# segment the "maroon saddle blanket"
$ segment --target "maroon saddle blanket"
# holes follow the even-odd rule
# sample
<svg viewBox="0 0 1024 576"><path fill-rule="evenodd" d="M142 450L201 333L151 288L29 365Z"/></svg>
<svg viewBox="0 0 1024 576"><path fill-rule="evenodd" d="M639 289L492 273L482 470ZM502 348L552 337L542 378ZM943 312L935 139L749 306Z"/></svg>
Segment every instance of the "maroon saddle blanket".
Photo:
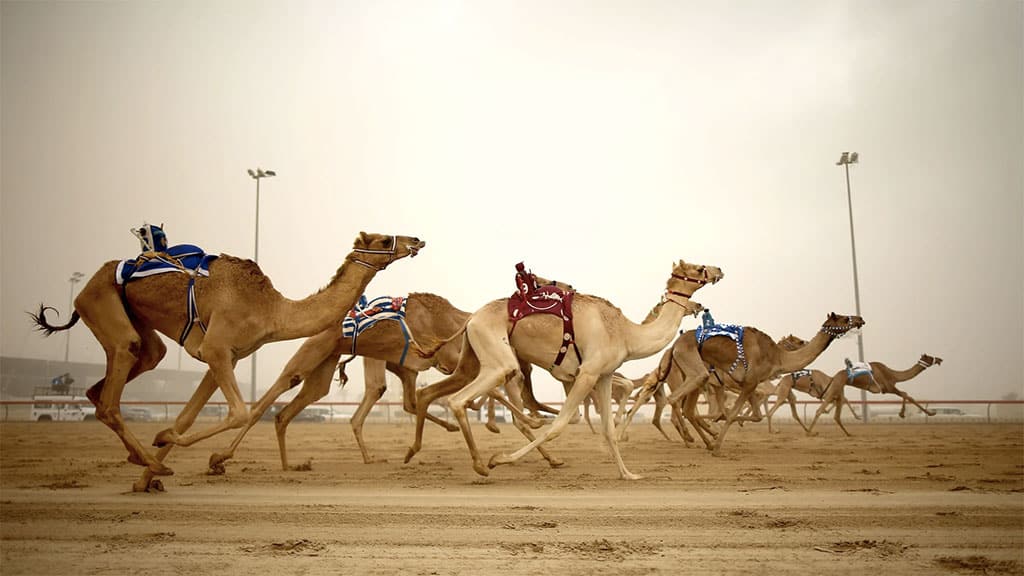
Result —
<svg viewBox="0 0 1024 576"><path fill-rule="evenodd" d="M564 359L570 345L574 347L578 360L582 362L578 348L575 344L572 316L572 302L575 292L571 290L564 290L553 283L549 285L539 285L536 276L525 269L524 264L521 262L516 265L516 291L508 299L508 315L512 325L509 331L510 336L518 321L530 315L540 313L558 316L563 320L563 331L562 342L553 366L559 366Z"/></svg>

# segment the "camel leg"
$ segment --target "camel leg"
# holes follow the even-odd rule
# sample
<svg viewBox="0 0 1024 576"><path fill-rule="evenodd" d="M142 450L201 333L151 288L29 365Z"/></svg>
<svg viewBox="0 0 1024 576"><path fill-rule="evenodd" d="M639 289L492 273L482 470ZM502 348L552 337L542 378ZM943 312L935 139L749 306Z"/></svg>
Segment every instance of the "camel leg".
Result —
<svg viewBox="0 0 1024 576"><path fill-rule="evenodd" d="M220 475L225 471L224 462L233 457L235 451L251 428L260 421L265 413L283 393L302 383L303 387L323 387L323 382L310 382L310 379L322 379L326 375L328 386L342 352L338 345L337 331L325 331L307 339L300 348L292 357L273 384L253 406L250 411L248 420L225 451L211 454L208 465L211 473ZM287 470L286 458L280 450L283 468Z"/></svg>
<svg viewBox="0 0 1024 576"><path fill-rule="evenodd" d="M154 445L160 447L169 443L181 446L188 446L225 431L244 427L249 418L249 411L240 393L233 371L236 361L229 347L217 343L217 337L212 331L207 333L203 342L199 348L199 355L208 365L216 380L218 387L228 403L229 411L227 417L216 425L204 430L181 436L174 428L165 429L154 438Z"/></svg>
<svg viewBox="0 0 1024 576"><path fill-rule="evenodd" d="M673 441L665 431L662 425L662 415L667 404L667 399L663 389L660 385L654 394L655 402L655 409L652 418L652 423L658 430L666 440ZM670 407L670 416L672 411Z"/></svg>
<svg viewBox="0 0 1024 576"><path fill-rule="evenodd" d="M595 389L597 400L597 404L602 421L604 437L619 470L621 478L627 480L638 480L643 478L642 476L631 472L627 469L621 456L615 432L614 420L611 407L611 395L612 389L611 374L600 377L596 382Z"/></svg>
<svg viewBox="0 0 1024 576"><path fill-rule="evenodd" d="M586 396L583 401L583 408L584 418L592 434L596 434L597 433L592 424L590 417L590 406L592 403L592 396Z"/></svg>
<svg viewBox="0 0 1024 576"><path fill-rule="evenodd" d="M596 384L597 376L588 372L581 366L560 413L548 427L533 441L511 454L497 454L492 457L489 463L489 467L515 462L542 443L557 438L568 424L572 414L576 411L582 401L591 391Z"/></svg>
<svg viewBox="0 0 1024 576"><path fill-rule="evenodd" d="M908 401L919 408L923 412L929 416L934 416L936 412L926 408L920 404L912 397L904 391L893 388L892 392L898 395L903 399L903 408ZM905 410L901 408L900 418L902 418Z"/></svg>
<svg viewBox="0 0 1024 576"><path fill-rule="evenodd" d="M476 397L487 393L492 389L503 384L519 371L516 362L499 362L497 366L487 365L482 361L480 370L476 378L465 387L449 396L448 405L459 424L472 459L474 470L482 476L486 476L490 473L479 454L466 412L468 403ZM507 356L515 358L512 350L505 345L508 352Z"/></svg>
<svg viewBox="0 0 1024 576"><path fill-rule="evenodd" d="M787 400L790 407L793 418L797 421L806 432L808 431L808 428L803 422L799 416L796 404L796 399L795 395L791 391L788 395Z"/></svg>
<svg viewBox="0 0 1024 576"><path fill-rule="evenodd" d="M408 413L413 415L417 415L416 404L416 382L419 372L403 366L389 362L387 365L388 370L399 376L403 389L403 410ZM459 430L457 425L437 417L428 413L424 414L426 419L450 432L455 432Z"/></svg>
<svg viewBox="0 0 1024 576"><path fill-rule="evenodd" d="M716 456L720 455L721 446L728 429L738 415L750 393L750 389L743 389L740 394L735 403L728 412L725 423L719 432L712 454Z"/></svg>
<svg viewBox="0 0 1024 576"><path fill-rule="evenodd" d="M310 372L303 386L297 395L275 415L275 430L278 442L282 466L282 470L289 471L286 443L286 434L289 423L305 408L325 396L329 393L332 377L337 364L337 357L333 357L319 365Z"/></svg>
<svg viewBox="0 0 1024 576"><path fill-rule="evenodd" d="M360 450L364 463L369 464L375 461L373 457L366 446L362 433L365 420L374 406L386 392L386 377L385 370L388 366L385 361L363 357L364 369L364 394L350 421L350 425ZM402 395L404 404L412 404L413 400ZM287 470L286 463L283 459L282 464Z"/></svg>
<svg viewBox="0 0 1024 576"><path fill-rule="evenodd" d="M148 452L139 440L128 428L120 412L120 399L127 382L140 373L152 368L162 358L165 348L153 330L138 331L125 312L119 293L111 293L105 285L99 290L91 280L75 300L75 309L106 352L106 367L104 377L91 388L87 396L96 407L95 416L117 435L129 453L128 460L133 463L148 467L156 475L172 475L173 471ZM118 312L112 314L105 311L114 310Z"/></svg>
<svg viewBox="0 0 1024 576"><path fill-rule="evenodd" d="M518 378L514 378L505 384L510 398L505 398L499 393L492 391L492 397L503 404L514 414L513 419L513 423L529 442L535 439L531 429L533 426L529 423L531 419L525 415L520 407L523 403L516 380ZM564 461L550 453L544 446L538 446L538 451L553 468L562 466Z"/></svg>
<svg viewBox="0 0 1024 576"><path fill-rule="evenodd" d="M663 385L658 382L653 372L647 377L637 393L633 406L627 411L625 419L621 429L624 430L630 425L639 409L647 403L652 395L656 395Z"/></svg>
<svg viewBox="0 0 1024 576"><path fill-rule="evenodd" d="M495 416L495 398L493 395L486 398L487 420L485 424L486 429L495 434L500 433L500 428L497 426Z"/></svg>
<svg viewBox="0 0 1024 576"><path fill-rule="evenodd" d="M683 400L670 406L670 421L675 429L682 439L685 446L689 447L693 445L694 439L689 433L685 424L685 418L682 406Z"/></svg>
<svg viewBox="0 0 1024 576"><path fill-rule="evenodd" d="M175 419L174 430L180 434L188 430L194 422L202 408L209 400L217 389L217 384L212 372L207 371L193 395L185 406ZM140 478L133 484L133 492L163 491L163 487L159 480L154 480L154 473L148 468L145 468ZM156 458L162 462L174 446L173 444L168 444L157 449Z"/></svg>
<svg viewBox="0 0 1024 576"><path fill-rule="evenodd" d="M422 448L422 442L423 430L430 404L437 399L462 389L474 378L479 369L479 364L472 350L467 350L469 344L464 341L463 348L463 356L457 369L449 376L416 391L416 424L413 443L408 449L404 460L407 464Z"/></svg>
<svg viewBox="0 0 1024 576"><path fill-rule="evenodd" d="M524 407L535 414L545 413L555 415L559 414L559 411L549 406L538 401L533 392L532 380L531 375L532 369L532 365L526 362L520 362L520 371L523 375L523 393Z"/></svg>
<svg viewBox="0 0 1024 576"><path fill-rule="evenodd" d="M835 422L845 434L848 437L852 436L847 429L846 429L841 420L841 416L843 409L844 404L849 405L844 396L837 399L838 404L836 408L835 413L833 417Z"/></svg>

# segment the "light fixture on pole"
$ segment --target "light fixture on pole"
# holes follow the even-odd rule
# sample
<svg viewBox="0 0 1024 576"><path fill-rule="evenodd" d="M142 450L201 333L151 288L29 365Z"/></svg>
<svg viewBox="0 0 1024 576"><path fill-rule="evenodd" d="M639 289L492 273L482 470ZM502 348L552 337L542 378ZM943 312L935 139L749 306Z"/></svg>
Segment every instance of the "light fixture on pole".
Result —
<svg viewBox="0 0 1024 576"><path fill-rule="evenodd" d="M79 282L85 277L83 273L75 271L68 279L70 285L69 294L69 304L68 309L70 315L73 311L73 299L74 285ZM69 329L66 333L66 341L64 361L66 365L69 360L70 338L71 331Z"/></svg>
<svg viewBox="0 0 1024 576"><path fill-rule="evenodd" d="M854 229L849 169L850 165L859 163L859 152L843 152L836 165L844 167L845 173L848 202L852 259L855 303L857 316L861 316L861 311L859 291L859 284ZM861 390L862 412L862 421L868 422L867 398L865 390ZM857 336L859 362L864 363L863 337L859 330Z"/></svg>
<svg viewBox="0 0 1024 576"><path fill-rule="evenodd" d="M259 211L260 189L260 180L267 177L272 177L276 176L276 172L272 170L265 170L261 168L254 169L248 169L247 172L256 182L256 199L255 222L255 233L254 262L258 262L259 230ZM257 399L256 394L257 365L256 358L256 352L254 351L251 356L251 401L254 405Z"/></svg>

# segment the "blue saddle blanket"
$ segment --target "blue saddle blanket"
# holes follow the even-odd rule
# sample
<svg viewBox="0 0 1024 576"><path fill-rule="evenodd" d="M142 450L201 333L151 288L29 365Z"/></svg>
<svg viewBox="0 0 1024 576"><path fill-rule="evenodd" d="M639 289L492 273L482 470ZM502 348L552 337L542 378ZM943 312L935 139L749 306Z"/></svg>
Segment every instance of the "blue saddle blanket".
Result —
<svg viewBox="0 0 1024 576"><path fill-rule="evenodd" d="M698 345L702 345L707 339L716 336L724 336L729 338L741 345L744 332L744 327L740 325L726 324L714 324L709 326L698 326L696 329L696 336Z"/></svg>
<svg viewBox="0 0 1024 576"><path fill-rule="evenodd" d="M869 363L854 362L846 368L848 381L851 381L862 375L867 375L873 378L873 371Z"/></svg>
<svg viewBox="0 0 1024 576"><path fill-rule="evenodd" d="M398 297L382 296L369 300L363 294L354 307L342 321L343 337L354 338L380 321L385 320L398 320L404 329L404 323L406 312L406 298Z"/></svg>
<svg viewBox="0 0 1024 576"><path fill-rule="evenodd" d="M146 252L135 258L121 261L118 265L116 271L116 278L117 284L122 285L129 281L157 274L175 272L188 274L192 276L209 276L209 264L218 256L206 254L200 247L188 244L174 245L163 252Z"/></svg>

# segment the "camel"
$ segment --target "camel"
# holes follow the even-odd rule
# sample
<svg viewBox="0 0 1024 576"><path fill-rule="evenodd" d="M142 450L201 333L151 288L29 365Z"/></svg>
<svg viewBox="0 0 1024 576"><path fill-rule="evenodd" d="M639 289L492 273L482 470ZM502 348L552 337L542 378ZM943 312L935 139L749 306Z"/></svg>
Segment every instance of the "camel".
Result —
<svg viewBox="0 0 1024 576"><path fill-rule="evenodd" d="M766 413L770 433L772 433L772 418L776 411L785 403L789 404L794 419L807 431L808 427L801 421L796 408L796 397L792 390L799 391L821 400L832 378L820 370L803 370L782 376L769 394L776 396L776 402ZM848 402L844 402L856 419L860 418Z"/></svg>
<svg viewBox="0 0 1024 576"><path fill-rule="evenodd" d="M209 263L209 276L174 273L145 276L119 287L115 280L116 260L103 264L77 296L70 321L62 326L51 326L44 316L49 307L43 305L33 319L44 334L70 329L81 317L107 353L106 375L86 393L96 407L96 417L116 433L129 452L129 461L146 467L141 480L132 487L137 491L149 490L152 477L174 474L162 461L173 445L187 446L229 429L245 426L249 415L233 373L236 363L267 343L314 335L340 322L377 272L403 257L416 255L426 244L415 237L360 233L353 243L353 248L327 286L303 300L289 300L277 291L255 262L223 254ZM150 454L127 427L120 412L120 399L126 383L157 365L167 350L157 333L179 340L189 354L208 365L208 371L172 427L158 433L153 444L159 448L156 455ZM227 419L209 428L185 435L202 407L218 388L230 405ZM197 324L199 329L187 329Z"/></svg>
<svg viewBox="0 0 1024 576"><path fill-rule="evenodd" d="M707 447L715 455L719 455L724 438L731 424L737 420L738 413L760 382L767 381L784 372L791 372L805 367L822 353L834 339L865 324L860 316L844 316L830 313L815 337L804 346L792 351L785 349L760 330L747 326L743 327L742 345L745 353L745 363L739 354L737 342L726 336L711 336L698 346L695 330L684 332L663 357L655 376L648 381L652 388L660 381L667 381L672 392L666 401L676 410L678 402L683 401L682 415L691 423ZM716 435L696 413L698 395L710 376L709 367L723 377L728 376L740 387L740 395L729 411L722 429ZM717 435L713 443L710 438Z"/></svg>
<svg viewBox="0 0 1024 576"><path fill-rule="evenodd" d="M416 379L419 373L434 367L447 375L454 370L459 358L459 342L444 346L431 360L406 351L413 338L427 337L433 340L443 339L458 331L469 317L469 313L455 307L446 298L430 293L409 293L405 303L405 322L410 335L409 339L397 320L380 321L356 336L354 347L352 336L345 337L340 322L307 339L291 358L274 383L253 407L248 421L225 451L212 454L209 463L211 470L217 473L223 472L223 463L230 458L249 430L284 392L302 384L301 391L274 417L282 469L289 470L286 445L286 432L289 424L302 410L328 393L341 356L351 354L351 358L342 363L341 378L343 387L348 380L344 373L344 364L358 356L364 357L364 395L350 422L365 464L375 461L364 441L362 431L365 418L386 390L385 369L395 374L402 381L404 409L412 414ZM452 431L459 429L429 414L428 419Z"/></svg>
<svg viewBox="0 0 1024 576"><path fill-rule="evenodd" d="M653 391L644 390L646 383L639 382L637 399L624 419L620 434L624 434L626 429L639 408L653 395L655 402L655 408L651 421L666 440L673 441L662 427L661 416L668 403L667 396L664 390L665 380L658 382ZM725 405L718 393L713 395L706 384L701 391L708 398L708 415L703 419L713 421L725 416ZM670 410L670 420L687 447L695 441L688 431L682 418L681 407ZM782 350L793 351L807 344L807 341L791 334L777 341ZM765 386L771 384L766 382L758 385L757 389L748 400L751 410L757 410L762 401L759 396L768 392ZM715 374L728 389L739 389L738 385L727 375ZM667 366L671 360L672 348L666 350L661 361ZM659 371L655 370L643 378L650 378ZM661 372L667 374L667 368Z"/></svg>
<svg viewBox="0 0 1024 576"><path fill-rule="evenodd" d="M841 403L846 403L844 390L847 385L877 394L896 394L902 398L900 417L904 418L906 405L908 401L930 416L936 414L920 404L910 395L896 387L897 383L912 379L929 367L941 364L943 360L923 353L917 363L909 369L897 371L880 362L869 362L873 373L857 375L851 382L846 369L841 370L834 375L822 395L822 401L806 433L812 436L814 427L820 416L825 413L833 404L837 404L833 418L847 436L852 436L842 423L840 416L842 408Z"/></svg>
<svg viewBox="0 0 1024 576"><path fill-rule="evenodd" d="M662 349L676 332L684 316L698 309L690 299L696 290L722 279L723 273L716 267L691 264L681 261L674 266L663 297L642 325L627 320L622 312L607 300L578 292L572 302L576 341L571 344L560 317L543 314L535 314L521 319L511 333L507 298L492 301L473 313L462 333L455 335L464 339L459 366L452 375L417 391L417 425L415 439L406 456L406 463L421 449L423 424L427 407L436 399L449 394L447 404L459 422L473 462L473 470L486 477L492 467L517 461L530 451L559 436L584 398L596 389L598 411L602 416L604 435L623 479L641 478L627 469L621 457L610 414L612 375L625 361L647 357ZM552 422L525 446L512 454L496 454L486 464L480 456L465 412L469 401L507 382L521 378L519 367L520 360L544 368L557 380L571 385L562 409ZM565 353L567 347L574 347L578 353ZM561 356L565 356L562 364L552 363Z"/></svg>

